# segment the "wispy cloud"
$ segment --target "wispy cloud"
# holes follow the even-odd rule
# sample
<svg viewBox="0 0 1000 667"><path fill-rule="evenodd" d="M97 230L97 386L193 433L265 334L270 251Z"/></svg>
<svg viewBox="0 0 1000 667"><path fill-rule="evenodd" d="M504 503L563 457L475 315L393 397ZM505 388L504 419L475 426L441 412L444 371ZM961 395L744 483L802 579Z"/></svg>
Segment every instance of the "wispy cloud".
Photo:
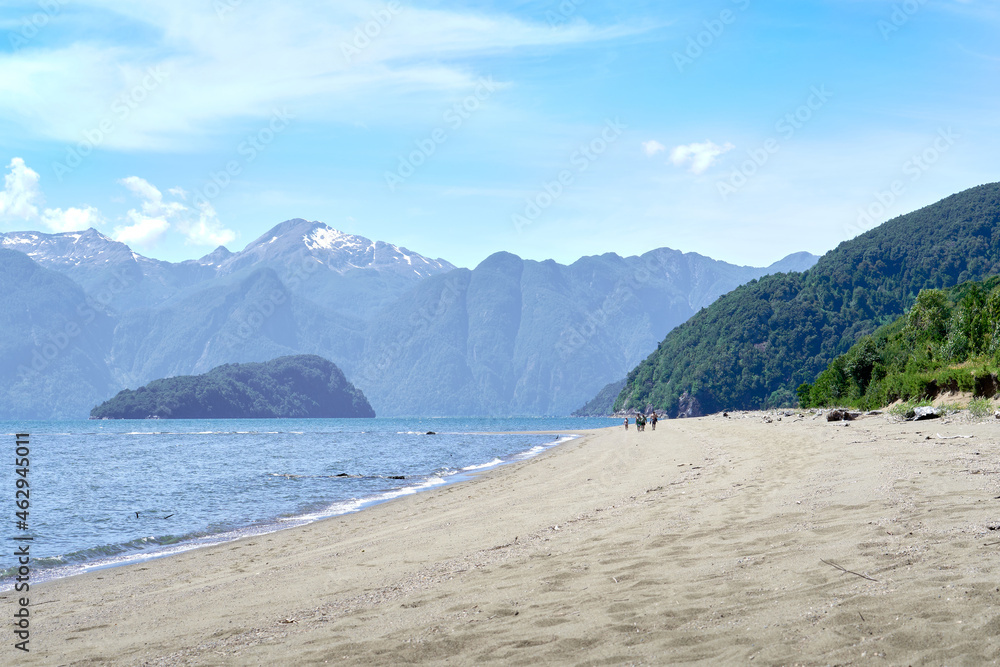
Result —
<svg viewBox="0 0 1000 667"><path fill-rule="evenodd" d="M362 101L381 102L380 109L400 109L399 100L419 94L468 93L480 76L468 65L471 58L611 39L645 29L640 27L596 27L577 21L557 29L507 16L403 6L384 26L375 19L386 3L354 0L317 4L303 0L280 3L206 2L199 0L128 2L121 0L85 0L76 4L77 13L109 12L136 29L118 32L114 42L110 36L63 44L33 44L13 53L0 54L0 118L11 118L35 136L75 143L104 123L115 131L103 133L101 146L119 149L185 149L233 119L267 115L278 102L313 111L317 117L348 119ZM345 58L344 45L353 46L375 20L376 37L365 37L360 53ZM163 83L131 95L154 70ZM123 37L136 32L153 36L146 42ZM226 5L231 11L217 13L215 5Z"/></svg>
<svg viewBox="0 0 1000 667"><path fill-rule="evenodd" d="M670 158L673 164L680 167L687 166L692 173L699 174L704 173L715 161L717 157L736 147L728 142L720 146L709 140L704 142L677 146L671 151Z"/></svg>

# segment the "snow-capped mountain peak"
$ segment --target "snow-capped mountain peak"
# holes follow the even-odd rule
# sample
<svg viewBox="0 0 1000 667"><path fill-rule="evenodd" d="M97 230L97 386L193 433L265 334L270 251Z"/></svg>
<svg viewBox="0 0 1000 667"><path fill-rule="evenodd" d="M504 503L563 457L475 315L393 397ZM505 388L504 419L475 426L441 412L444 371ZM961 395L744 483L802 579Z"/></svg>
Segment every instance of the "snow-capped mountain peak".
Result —
<svg viewBox="0 0 1000 667"><path fill-rule="evenodd" d="M298 260L320 263L330 270L340 273L361 269L387 271L415 278L423 278L456 268L447 261L430 259L399 246L339 231L321 222L294 219L279 224L248 245L244 250L220 264L220 273L231 273L252 264L278 262L285 266Z"/></svg>
<svg viewBox="0 0 1000 667"><path fill-rule="evenodd" d="M324 225L321 227L317 227L309 234L303 236L303 240L308 248L314 250L321 249L332 250L348 247L356 249L360 249L364 244L365 239L347 234ZM370 246L374 244L368 243Z"/></svg>
<svg viewBox="0 0 1000 667"><path fill-rule="evenodd" d="M30 231L20 232L12 232L0 234L0 246L21 251L44 266L54 268L87 264L119 262L131 256L133 261L151 261L135 253L126 245L111 239L92 228L82 231L51 234Z"/></svg>

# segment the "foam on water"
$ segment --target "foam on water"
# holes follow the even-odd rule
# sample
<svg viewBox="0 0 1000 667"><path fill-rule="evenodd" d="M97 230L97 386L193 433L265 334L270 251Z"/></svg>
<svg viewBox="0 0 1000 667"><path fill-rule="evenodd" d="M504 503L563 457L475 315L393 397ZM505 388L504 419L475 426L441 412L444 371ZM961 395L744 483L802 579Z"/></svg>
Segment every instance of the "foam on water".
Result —
<svg viewBox="0 0 1000 667"><path fill-rule="evenodd" d="M482 464L477 465L473 465L467 466L460 470L464 471L480 470L488 468L493 467L504 462L498 458L494 458L493 460Z"/></svg>

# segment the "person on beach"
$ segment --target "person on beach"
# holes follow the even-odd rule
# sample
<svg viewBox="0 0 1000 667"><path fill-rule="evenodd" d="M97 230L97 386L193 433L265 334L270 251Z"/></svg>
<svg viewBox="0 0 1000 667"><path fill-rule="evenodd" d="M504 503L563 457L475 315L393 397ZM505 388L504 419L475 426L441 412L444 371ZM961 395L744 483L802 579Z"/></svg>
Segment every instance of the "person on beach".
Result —
<svg viewBox="0 0 1000 667"><path fill-rule="evenodd" d="M636 414L636 421L637 431L644 431L645 421L645 416L641 413Z"/></svg>
<svg viewBox="0 0 1000 667"><path fill-rule="evenodd" d="M629 425L629 421L628 417L625 417L624 420L624 427L627 432Z"/></svg>
<svg viewBox="0 0 1000 667"><path fill-rule="evenodd" d="M653 432L655 430L658 419L657 413L654 411L651 416L650 421Z"/></svg>

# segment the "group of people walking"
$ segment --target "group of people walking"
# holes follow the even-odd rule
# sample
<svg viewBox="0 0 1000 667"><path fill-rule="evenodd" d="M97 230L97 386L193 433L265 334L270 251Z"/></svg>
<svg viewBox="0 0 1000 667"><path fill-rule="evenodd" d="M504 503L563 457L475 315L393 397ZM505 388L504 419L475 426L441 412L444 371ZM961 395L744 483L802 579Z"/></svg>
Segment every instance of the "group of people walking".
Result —
<svg viewBox="0 0 1000 667"><path fill-rule="evenodd" d="M638 413L635 418L636 431L644 431L648 421L654 431L658 420L658 414L654 411L648 418L642 413ZM629 427L629 418L625 416L624 423L625 430L627 431Z"/></svg>

